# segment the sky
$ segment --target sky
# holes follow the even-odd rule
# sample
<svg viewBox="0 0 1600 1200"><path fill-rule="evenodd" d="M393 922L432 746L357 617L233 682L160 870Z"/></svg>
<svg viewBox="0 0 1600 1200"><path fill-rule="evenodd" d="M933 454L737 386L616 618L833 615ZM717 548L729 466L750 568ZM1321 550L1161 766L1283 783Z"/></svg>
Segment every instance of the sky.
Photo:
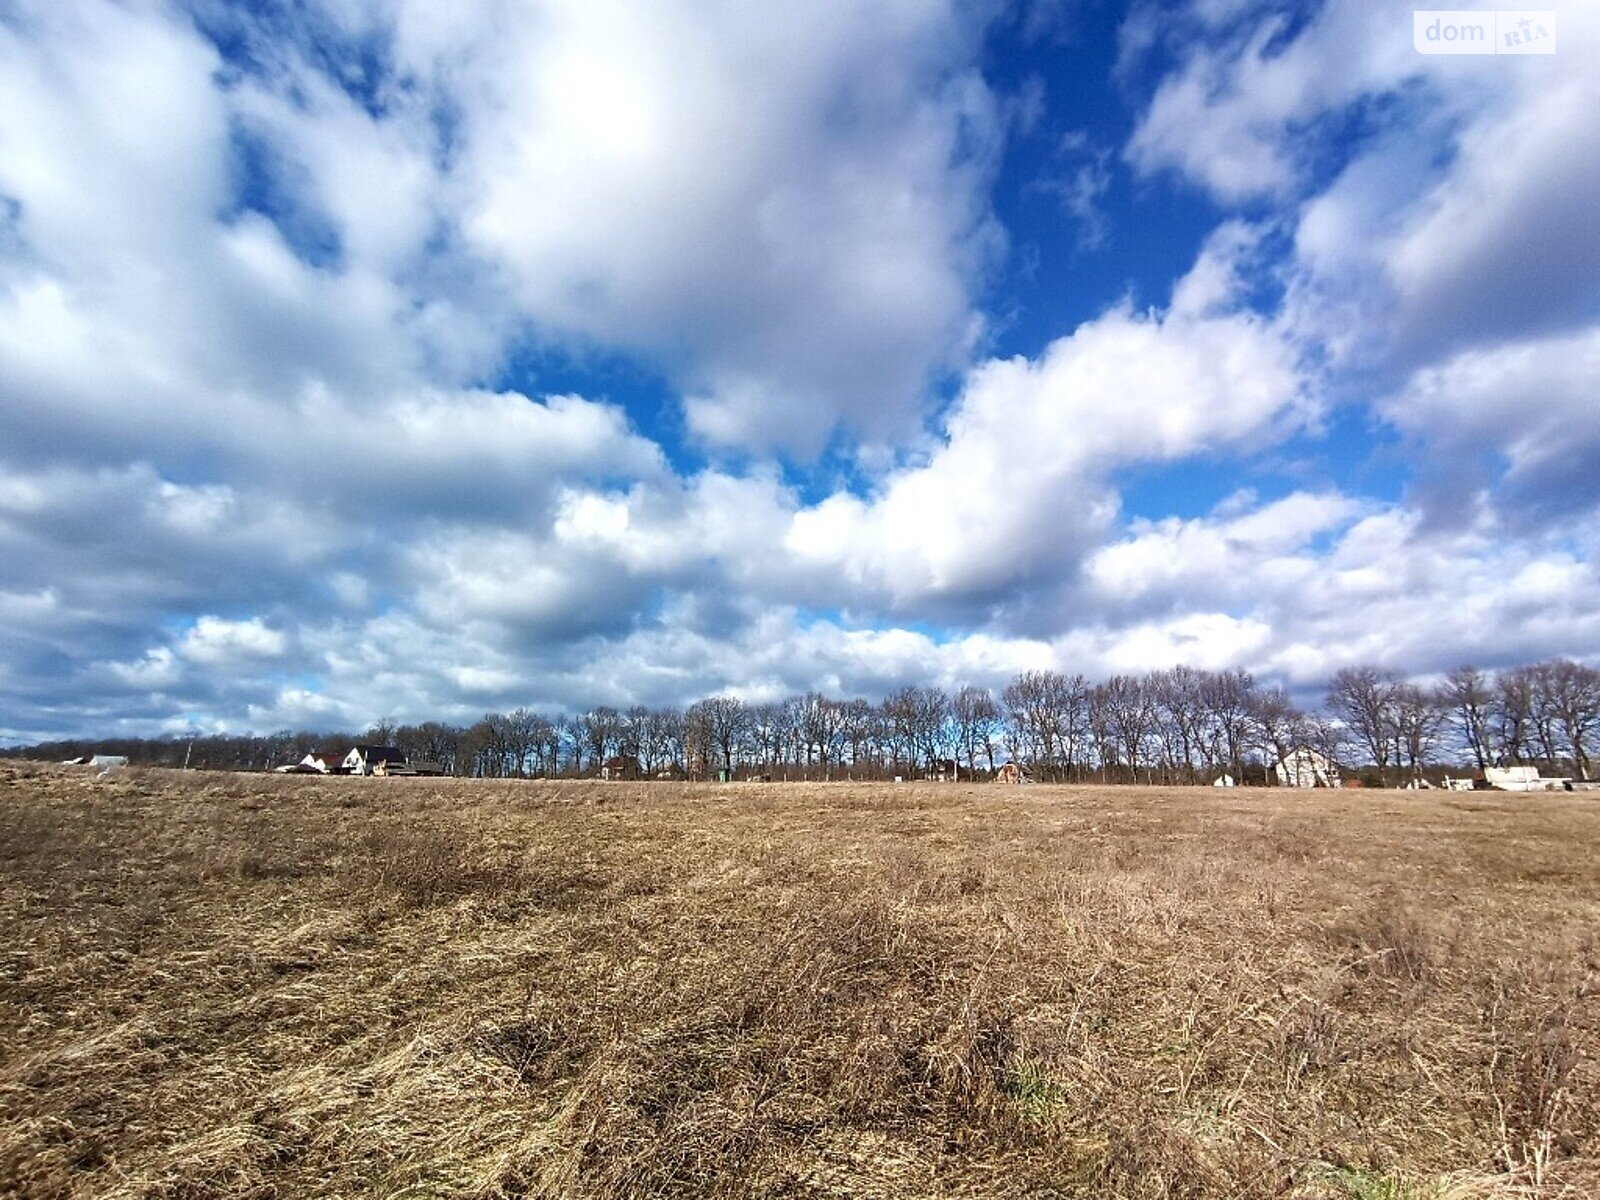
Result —
<svg viewBox="0 0 1600 1200"><path fill-rule="evenodd" d="M804 690L876 697L906 683L999 685L1025 669L1108 675L1170 666L1241 667L1312 698L1336 669L1366 662L1422 677L1468 661L1489 668L1558 655L1600 662L1600 4L1557 4L1554 55L1434 56L1414 48L1412 8L1380 0L825 0L789 6L730 0L0 0L0 744L57 736L362 727L378 719L468 721L489 710L675 704L726 691L756 702Z"/></svg>

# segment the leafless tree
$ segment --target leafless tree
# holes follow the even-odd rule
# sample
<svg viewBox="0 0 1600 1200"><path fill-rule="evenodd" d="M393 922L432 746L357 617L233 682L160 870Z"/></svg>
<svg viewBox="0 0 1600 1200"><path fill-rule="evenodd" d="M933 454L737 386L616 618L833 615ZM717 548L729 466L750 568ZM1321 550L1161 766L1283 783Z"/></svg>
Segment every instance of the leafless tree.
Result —
<svg viewBox="0 0 1600 1200"><path fill-rule="evenodd" d="M968 686L960 689L951 702L951 713L956 741L969 773L976 772L980 754L991 772L995 769L994 754L994 743L1002 724L1000 708L988 688Z"/></svg>
<svg viewBox="0 0 1600 1200"><path fill-rule="evenodd" d="M1252 739L1252 695L1255 684L1249 672L1240 670L1206 673L1202 680L1201 695L1203 709L1212 733L1211 743L1215 748L1216 766L1227 767L1236 779L1242 779L1245 756Z"/></svg>
<svg viewBox="0 0 1600 1200"><path fill-rule="evenodd" d="M1257 690L1252 696L1250 715L1255 735L1272 764L1285 762L1296 749L1309 743L1311 739L1304 713L1293 703L1288 694L1280 685Z"/></svg>
<svg viewBox="0 0 1600 1200"><path fill-rule="evenodd" d="M807 771L815 761L825 776L830 775L830 767L836 760L840 747L843 716L839 705L820 693L813 691L798 698L795 711L797 740L804 751Z"/></svg>
<svg viewBox="0 0 1600 1200"><path fill-rule="evenodd" d="M1469 751L1480 770L1490 765L1493 759L1490 723L1494 700L1494 692L1490 678L1482 671L1470 665L1463 665L1449 672L1440 688L1439 703L1448 713L1462 743Z"/></svg>
<svg viewBox="0 0 1600 1200"><path fill-rule="evenodd" d="M1550 678L1552 693L1551 705L1563 730L1574 767L1580 779L1589 781L1591 762L1589 749L1600 727L1600 670L1563 659L1555 665Z"/></svg>
<svg viewBox="0 0 1600 1200"><path fill-rule="evenodd" d="M1435 693L1411 683L1399 683L1391 691L1391 706L1398 748L1397 765L1402 757L1412 780L1419 781L1423 778L1423 767L1433 755L1437 740L1446 723L1447 716Z"/></svg>
<svg viewBox="0 0 1600 1200"><path fill-rule="evenodd" d="M693 724L698 735L703 736L707 755L707 769L719 768L731 773L739 760L751 722L750 711L743 701L733 696L723 695L703 700L692 706Z"/></svg>
<svg viewBox="0 0 1600 1200"><path fill-rule="evenodd" d="M1032 763L1049 778L1062 778L1071 773L1087 731L1088 685L1081 675L1067 676L1055 671L1030 671L1017 676L1005 689L1002 696L1008 725L1008 740L1016 756Z"/></svg>
<svg viewBox="0 0 1600 1200"><path fill-rule="evenodd" d="M1327 690L1327 704L1332 713L1344 722L1353 738L1381 773L1390 765L1397 736L1393 709L1394 693L1401 680L1396 673L1369 666L1343 668L1332 677Z"/></svg>
<svg viewBox="0 0 1600 1200"><path fill-rule="evenodd" d="M1154 709L1149 692L1141 680L1131 676L1117 675L1108 680L1104 686L1104 700L1121 755L1135 780L1145 759L1148 741L1154 729Z"/></svg>
<svg viewBox="0 0 1600 1200"><path fill-rule="evenodd" d="M1496 679L1495 698L1491 721L1498 747L1498 758L1501 763L1520 764L1524 762L1532 738L1535 684L1536 675L1527 667L1501 672Z"/></svg>

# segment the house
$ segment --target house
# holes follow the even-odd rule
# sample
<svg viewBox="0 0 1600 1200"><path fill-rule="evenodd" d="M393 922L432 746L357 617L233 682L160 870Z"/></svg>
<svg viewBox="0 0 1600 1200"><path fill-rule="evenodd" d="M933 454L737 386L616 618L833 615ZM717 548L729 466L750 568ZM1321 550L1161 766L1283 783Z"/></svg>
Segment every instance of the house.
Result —
<svg viewBox="0 0 1600 1200"><path fill-rule="evenodd" d="M397 748L366 745L357 745L343 758L341 766L342 772L359 775L377 775L393 773L392 768L405 768L406 758L405 753Z"/></svg>
<svg viewBox="0 0 1600 1200"><path fill-rule="evenodd" d="M637 780L640 776L640 767L637 759L626 755L617 755L605 760L600 767L599 776L602 780L616 781L625 780Z"/></svg>
<svg viewBox="0 0 1600 1200"><path fill-rule="evenodd" d="M1341 787L1342 783L1337 767L1329 758L1318 751L1306 746L1301 746L1292 750L1273 766L1278 786L1297 788Z"/></svg>
<svg viewBox="0 0 1600 1200"><path fill-rule="evenodd" d="M441 777L447 774L443 764L432 760L417 760L409 764L413 773L418 776Z"/></svg>
<svg viewBox="0 0 1600 1200"><path fill-rule="evenodd" d="M89 754L61 761L61 765L89 766L100 768L103 774L113 769L127 766L129 761L128 756L114 755Z"/></svg>
<svg viewBox="0 0 1600 1200"><path fill-rule="evenodd" d="M307 753L296 766L304 768L304 773L337 774L343 772L346 753L339 751L320 750Z"/></svg>
<svg viewBox="0 0 1600 1200"><path fill-rule="evenodd" d="M1523 792L1571 790L1571 780L1564 777L1541 777L1536 766L1513 766L1500 768L1493 767L1485 768L1484 777L1490 787L1500 790Z"/></svg>
<svg viewBox="0 0 1600 1200"><path fill-rule="evenodd" d="M1034 776L1031 767L1019 764L1014 761L1008 761L999 768L995 775L995 782L1006 784L1028 784L1034 782Z"/></svg>

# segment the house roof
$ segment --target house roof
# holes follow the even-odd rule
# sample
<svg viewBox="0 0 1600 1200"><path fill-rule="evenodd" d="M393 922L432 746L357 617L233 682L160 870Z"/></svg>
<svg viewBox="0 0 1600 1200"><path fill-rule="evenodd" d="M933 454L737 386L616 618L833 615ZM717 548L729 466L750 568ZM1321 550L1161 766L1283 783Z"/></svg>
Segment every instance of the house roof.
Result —
<svg viewBox="0 0 1600 1200"><path fill-rule="evenodd" d="M367 745L358 745L353 748L362 759L370 763L379 761L396 762L405 762L406 754L398 748Z"/></svg>

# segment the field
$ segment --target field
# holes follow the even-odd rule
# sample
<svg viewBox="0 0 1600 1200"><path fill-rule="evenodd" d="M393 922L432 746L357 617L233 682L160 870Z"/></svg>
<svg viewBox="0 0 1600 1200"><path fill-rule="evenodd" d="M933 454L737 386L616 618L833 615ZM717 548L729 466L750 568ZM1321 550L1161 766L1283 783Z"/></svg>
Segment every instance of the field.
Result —
<svg viewBox="0 0 1600 1200"><path fill-rule="evenodd" d="M0 1194L11 1196L363 1196L1358 1197L1600 1196L1600 797L1558 795L835 784L714 786L278 778L129 770L106 776L0 762Z"/></svg>

